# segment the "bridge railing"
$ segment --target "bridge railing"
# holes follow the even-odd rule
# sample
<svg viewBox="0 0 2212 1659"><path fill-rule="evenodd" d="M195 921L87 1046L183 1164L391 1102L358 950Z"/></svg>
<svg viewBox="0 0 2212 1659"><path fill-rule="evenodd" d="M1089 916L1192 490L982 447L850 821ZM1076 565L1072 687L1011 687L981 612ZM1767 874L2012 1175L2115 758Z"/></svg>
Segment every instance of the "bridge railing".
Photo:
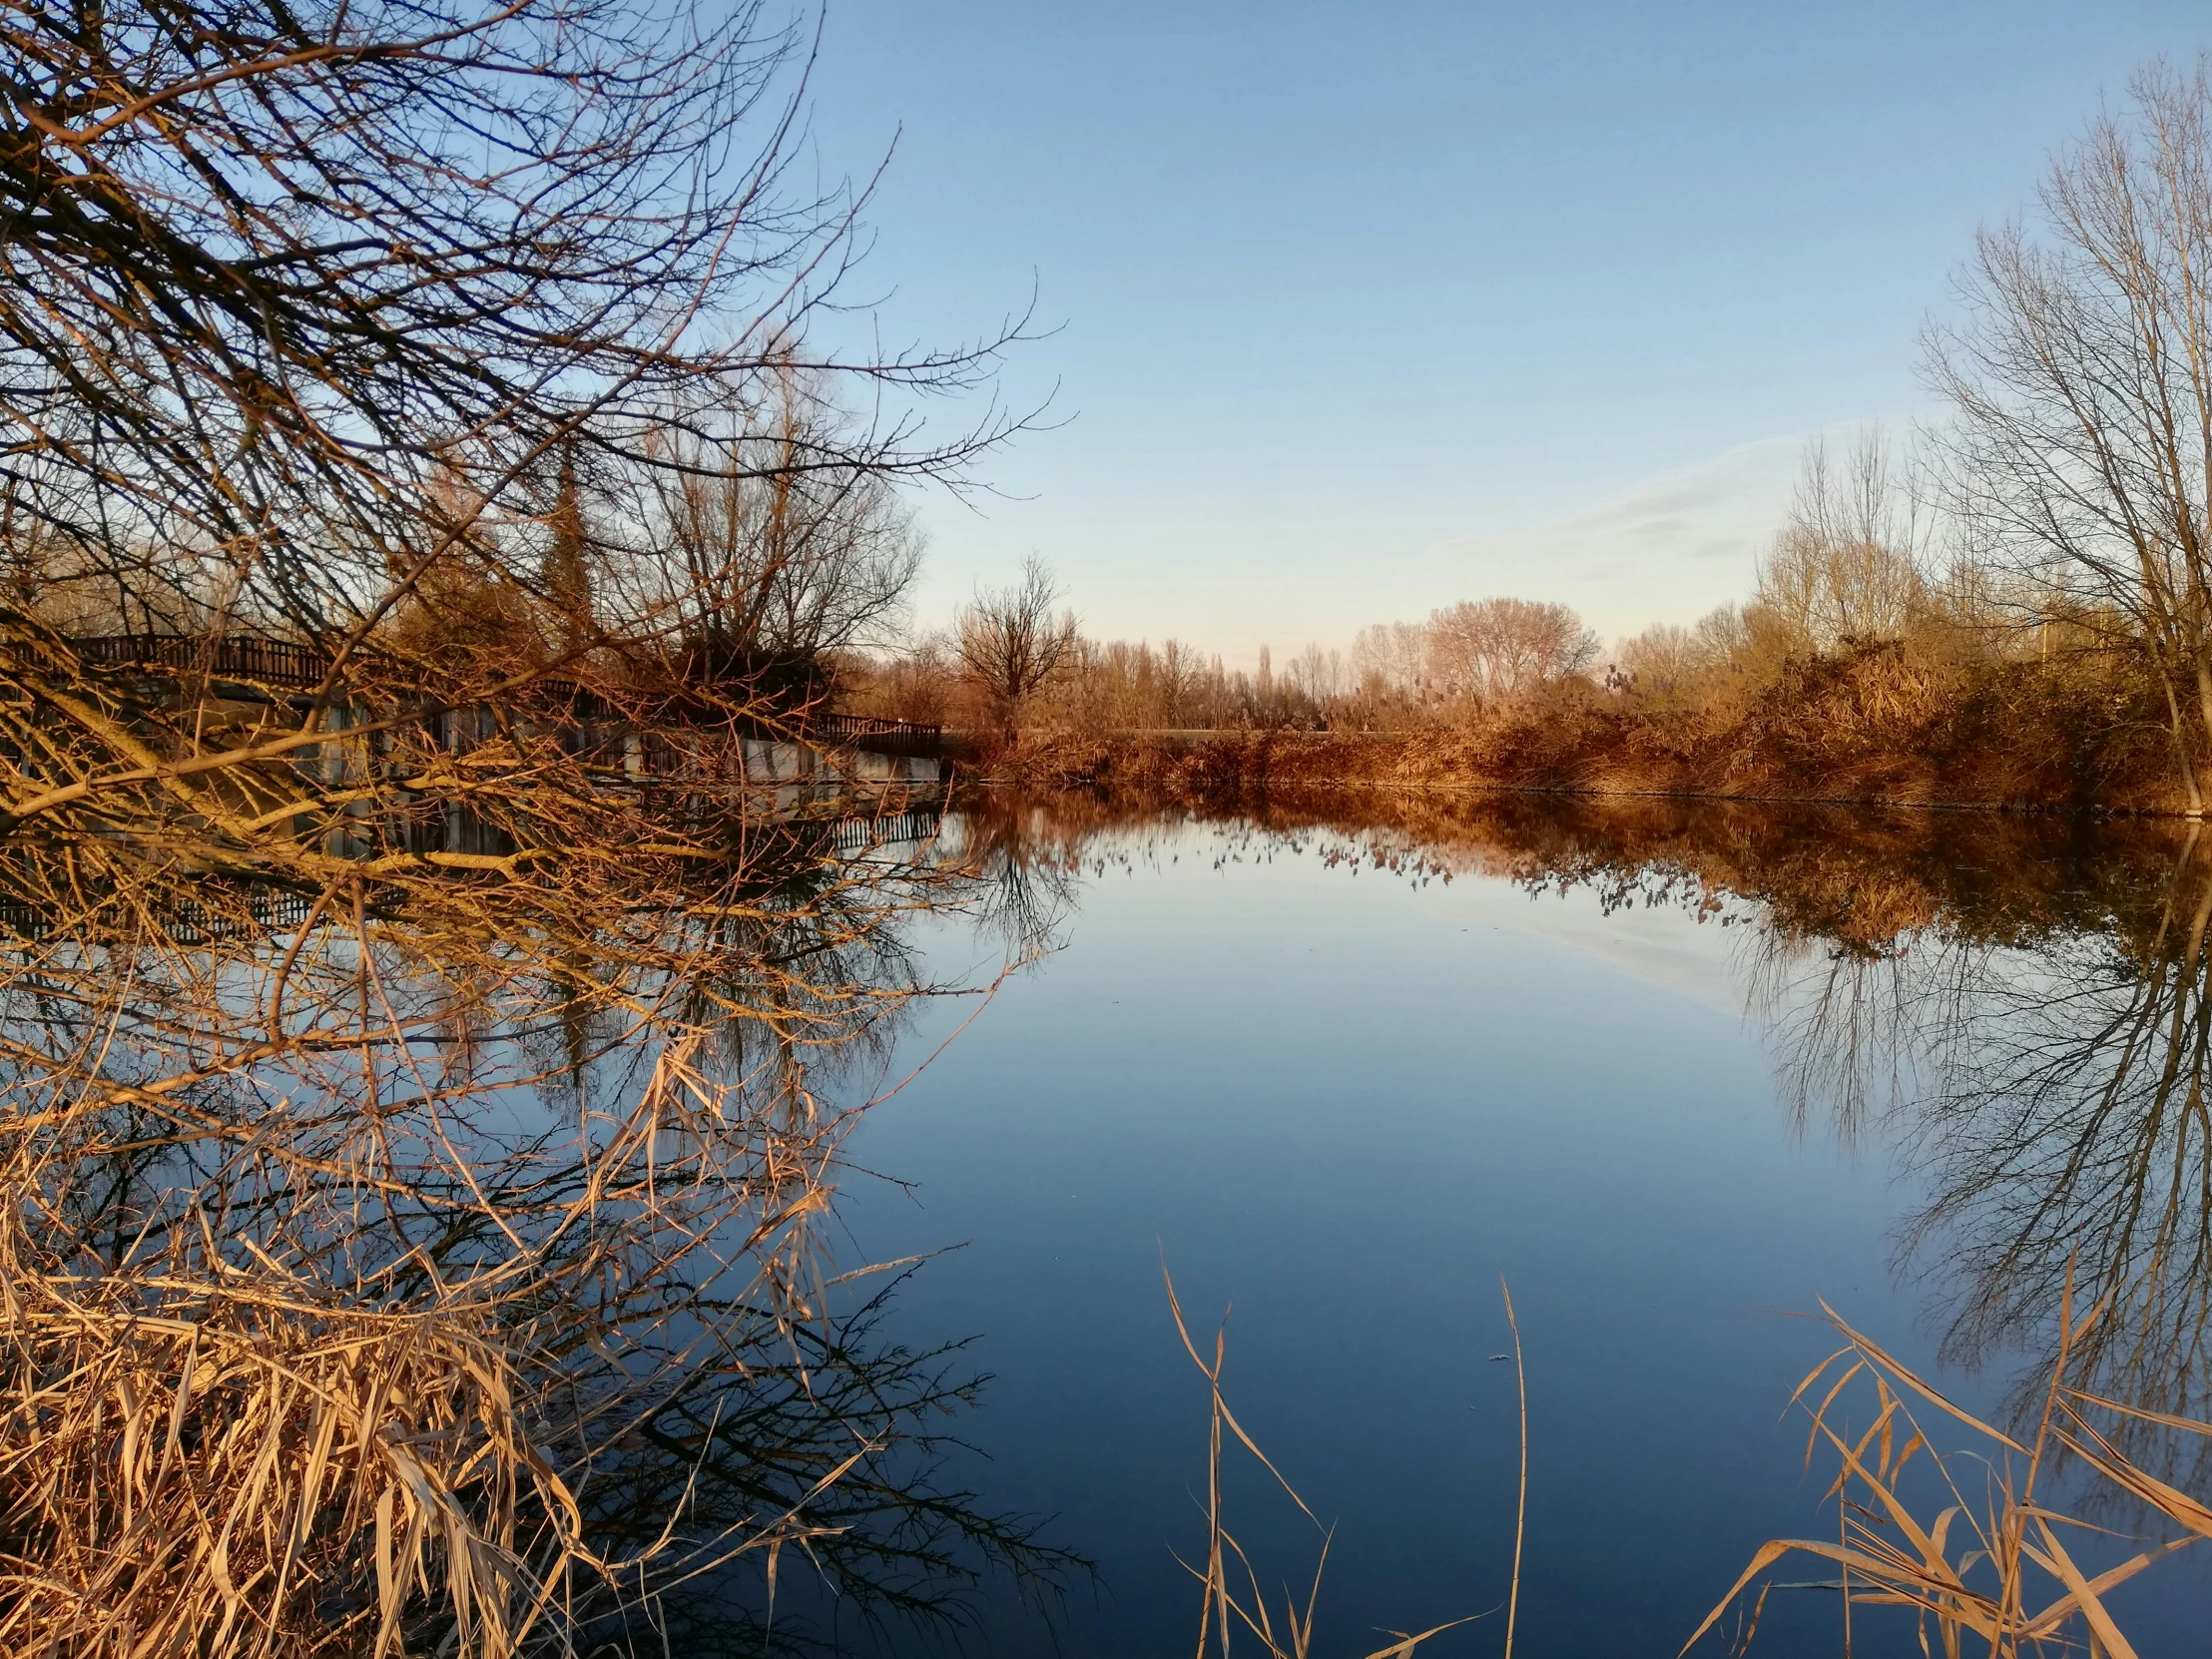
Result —
<svg viewBox="0 0 2212 1659"><path fill-rule="evenodd" d="M205 672L214 679L308 691L323 684L332 659L315 646L233 635L214 640L176 635L122 634L71 638L67 644L83 662L105 668L156 667L179 673ZM789 725L802 741L866 750L892 756L928 758L941 754L942 730L938 725L829 712L811 708L794 712ZM564 681L546 681L541 686L574 702L580 689Z"/></svg>
<svg viewBox="0 0 2212 1659"><path fill-rule="evenodd" d="M330 657L313 647L289 642L230 636L215 640L185 636L141 635L113 635L71 638L68 647L84 662L107 668L160 667L180 672L205 671L215 678L301 689L318 687L330 668Z"/></svg>
<svg viewBox="0 0 2212 1659"><path fill-rule="evenodd" d="M830 743L859 748L890 755L934 757L942 751L942 726L886 718L837 714L813 714L800 721L801 734Z"/></svg>

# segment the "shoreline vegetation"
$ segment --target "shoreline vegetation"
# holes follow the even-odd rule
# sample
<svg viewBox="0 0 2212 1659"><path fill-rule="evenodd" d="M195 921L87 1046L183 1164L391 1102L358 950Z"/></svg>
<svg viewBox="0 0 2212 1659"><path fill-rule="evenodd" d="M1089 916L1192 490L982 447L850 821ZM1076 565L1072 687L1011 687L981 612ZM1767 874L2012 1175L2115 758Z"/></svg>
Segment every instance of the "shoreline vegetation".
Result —
<svg viewBox="0 0 2212 1659"><path fill-rule="evenodd" d="M1184 644L1088 640L1036 560L1016 587L977 595L949 639L925 638L900 654L849 654L838 664L838 697L856 713L931 723L961 734L957 756L991 782L1034 789L1122 791L1174 806L1237 803L1283 788L1453 788L2202 817L2201 723L2126 592L2053 589L2049 571L1995 563L1955 502L1933 530L1924 501L1940 496L1943 453L1926 445L1901 465L1878 430L1837 458L1822 441L1807 450L1795 502L1742 603L1722 605L1689 627L1660 623L1602 653L1596 635L1566 605L1493 597L1362 631L1350 655L1313 644L1277 672L1265 647L1250 674Z"/></svg>
<svg viewBox="0 0 2212 1659"><path fill-rule="evenodd" d="M1901 554L1852 571L1798 533L1819 514L1801 505L1744 607L1724 607L1690 630L1661 626L1623 644L1599 671L1590 634L1565 607L1490 600L1437 612L1426 624L1368 629L1352 661L1314 647L1283 675L1234 673L1182 646L1092 642L1041 607L1023 626L1059 635L1028 650L1049 665L1017 689L964 665L963 654L926 640L910 656L841 664L839 699L857 713L945 725L956 760L989 783L1035 789L1112 791L1175 806L1223 805L1286 788L1513 789L1563 793L2201 817L2152 673L2112 618L2041 619L2023 633L2000 606L1956 597L1988 583L1955 571L1939 595ZM1815 612L1850 617L1880 607L1856 590L1879 577L1904 596L1860 629L1822 628ZM962 625L1006 628L1005 596L984 595ZM1508 656L1568 665L1519 671L1497 661ZM1879 474L1883 453L1870 447L1858 463ZM1531 647L1516 631L1556 636Z"/></svg>
<svg viewBox="0 0 2212 1659"><path fill-rule="evenodd" d="M949 631L884 654L854 653L842 681L862 711L973 730L998 776L1089 783L1117 770L1172 796L1255 788L1319 765L1357 780L2202 814L2212 755L2212 300L2200 274L2212 264L2212 57L2184 69L2154 61L2047 166L2029 213L1981 230L1955 278L1956 304L1925 330L1920 365L1939 411L1901 444L1875 428L1840 446L1810 445L1791 506L1756 567L1750 593L1691 622L1661 621L1607 648L1566 604L1499 593L1364 629L1346 651L1316 641L1279 666L1264 645L1250 671L1190 643L1087 640L1036 558L1012 587L978 593ZM1189 729L1225 734L1186 756L1115 735ZM1316 749L1278 733L1361 734L1363 743ZM1360 598L1349 582L1327 599L1332 615Z"/></svg>
<svg viewBox="0 0 2212 1659"><path fill-rule="evenodd" d="M1682 902L1711 915L1738 901L1757 905L1777 937L1818 940L1851 955L1887 954L1906 936L1929 927L1982 943L2019 945L2050 936L2118 930L2144 941L2156 937L2180 882L2194 895L2208 861L2191 825L2164 819L2088 819L1820 804L1555 795L1515 791L1282 790L1263 801L1193 809L1096 792L1037 795L968 784L952 792L972 857L987 854L998 868L1034 871L1081 867L1094 836L1143 830L1176 815L1240 822L1259 834L1332 837L1341 856L1434 878L1487 874L1534 888L1596 887L1611 901Z"/></svg>
<svg viewBox="0 0 2212 1659"><path fill-rule="evenodd" d="M1727 731L1675 745L1628 713L1582 706L1550 721L1538 714L1471 730L1395 733L1281 730L1082 733L1063 729L1024 732L1012 746L990 750L953 734L952 757L986 785L1058 792L1088 792L1165 807L1221 809L1266 803L1282 792L1524 794L1606 799L2183 818L2191 811L2139 739L2083 744L2055 757L2012 750L1995 734L1949 759L1872 744L1845 760L1823 754L1801 729L1760 748L1730 741L1746 735Z"/></svg>
<svg viewBox="0 0 2212 1659"><path fill-rule="evenodd" d="M0 32L22 119L0 151L0 425L12 460L0 536L0 1649L112 1658L158 1652L490 1659L683 1651L806 1654L918 1629L951 1642L976 1595L1052 1600L1087 1569L1041 1520L952 1485L953 1428L983 1383L957 1343L908 1348L882 1320L908 1264L843 1261L834 1205L852 1127L911 1078L892 1063L926 1001L990 988L931 977L921 917L969 917L1015 970L1040 951L1085 818L1215 803L1425 874L1469 867L1703 906L1723 887L1770 905L1781 940L1836 938L1841 985L1909 929L1938 923L1999 947L2106 929L2071 1005L2141 1021L2123 1064L2090 1049L2061 1080L2150 1152L2202 1111L2212 887L2192 828L1915 823L1658 805L1656 793L2197 815L2212 749L2212 81L2155 66L2050 174L2039 228L1985 234L1965 278L1968 321L1929 355L1954 421L1898 461L1878 433L1835 461L1819 445L1749 600L1601 649L1564 605L1488 597L1246 674L1189 649L1085 640L1042 563L970 605L949 637L903 637L922 546L908 486L962 489L1035 415L974 394L1030 331L1022 313L953 341L877 351L849 308L868 187L807 184L808 32L756 3L243 4L20 11ZM826 802L750 747L870 715L968 731L976 774L1054 793L1067 826L978 790L959 856ZM2204 1322L2172 1330L2121 1304L2065 1378L2198 1377ZM1982 1182L2093 1238L2144 1208L2088 1170ZM2182 1182L2102 1266L2106 1302L2176 1262L2209 1184ZM2031 1335L2069 1286L2045 1249L1976 1305L1978 1331ZM1983 1049L2050 1003L2051 973L1974 962ZM1642 805L1580 821L1468 788L1642 793ZM1226 1555L1214 1549L1212 1611L1227 1648ZM1961 1199L1992 1261L2015 1240ZM1977 1100L2027 1092L1997 1063Z"/></svg>

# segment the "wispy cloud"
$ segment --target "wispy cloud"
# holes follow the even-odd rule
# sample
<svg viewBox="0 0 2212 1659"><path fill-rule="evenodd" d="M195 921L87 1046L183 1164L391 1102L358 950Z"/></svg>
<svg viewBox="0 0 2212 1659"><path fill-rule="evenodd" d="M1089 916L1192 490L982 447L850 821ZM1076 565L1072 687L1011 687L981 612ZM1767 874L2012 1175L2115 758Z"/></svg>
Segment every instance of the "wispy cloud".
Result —
<svg viewBox="0 0 2212 1659"><path fill-rule="evenodd" d="M1610 500L1522 531L1455 539L1436 548L1438 564L1458 569L1457 587L1476 593L1505 593L1570 603L1607 636L1631 633L1654 621L1687 621L1718 603L1742 597L1752 581L1754 563L1785 515L1806 435L1796 434L1739 445L1698 464L1654 477Z"/></svg>

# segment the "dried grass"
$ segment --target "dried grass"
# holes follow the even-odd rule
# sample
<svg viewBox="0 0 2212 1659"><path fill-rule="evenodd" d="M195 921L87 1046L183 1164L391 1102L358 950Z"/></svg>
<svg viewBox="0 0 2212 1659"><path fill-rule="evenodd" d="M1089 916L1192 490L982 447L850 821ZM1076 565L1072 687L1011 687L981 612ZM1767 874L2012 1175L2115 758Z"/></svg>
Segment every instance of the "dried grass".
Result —
<svg viewBox="0 0 2212 1659"><path fill-rule="evenodd" d="M702 1629L775 1651L804 1641L775 1622L777 1584L803 1565L860 1618L951 1615L961 1585L994 1568L1034 1584L1075 1563L929 1476L944 1417L974 1394L951 1354L916 1354L868 1335L874 1302L834 1266L823 1235L844 1139L903 1008L922 991L899 935L905 915L990 898L977 872L853 849L829 813L754 817L740 805L594 796L548 757L535 776L492 779L507 853L467 866L330 854L283 826L232 845L262 857L265 880L212 875L177 856L151 814L128 834L19 839L0 866L7 951L0 958L0 1651L82 1659L432 1654L468 1659L654 1650Z"/></svg>
<svg viewBox="0 0 2212 1659"><path fill-rule="evenodd" d="M1823 1304L1847 1344L1810 1373L1791 1397L1810 1414L1807 1466L1819 1448L1835 1455L1838 1471L1827 1493L1840 1507L1837 1539L1774 1539L1765 1544L1682 1649L1685 1653L1749 1597L1749 1613L1733 1646L1749 1646L1774 1583L1752 1586L1787 1556L1811 1556L1835 1567L1844 1596L1848 1648L1852 1607L1909 1607L1916 1614L1921 1648L1954 1659L1969 1651L2003 1658L2068 1649L2085 1639L2091 1653L2134 1659L2135 1653L2107 1603L2113 1591L2157 1562L2212 1533L2212 1509L2146 1472L2099 1424L2099 1417L2155 1422L2179 1434L2212 1435L2212 1424L2155 1413L2079 1390L2067 1382L2070 1362L2107 1311L2102 1304L2075 1320L2070 1278L2060 1316L2060 1349L2032 1435L2023 1442L1962 1409ZM2069 1459L2142 1503L2147 1514L2180 1532L2099 1570L2083 1564L2081 1538L2113 1534L2054 1508L2049 1496L2061 1459ZM1845 1410L1871 1386L1876 1411L1864 1428L1846 1427ZM1922 1412L1939 1434L1967 1431L1970 1448L1940 1453ZM1905 1475L1918 1462L1921 1472L1910 1487Z"/></svg>
<svg viewBox="0 0 2212 1659"><path fill-rule="evenodd" d="M1209 1361L1192 1338L1172 1280L1162 1272L1179 1339L1210 1387L1210 1424L1205 1511L1207 1550L1203 1565L1182 1563L1203 1588L1196 1657L1228 1659L1239 1634L1255 1639L1268 1659L1312 1659L1316 1610L1333 1534L1234 1415L1223 1392L1222 1378L1226 1360L1226 1323L1216 1331ZM1303 1602L1285 1587L1279 1614L1271 1608L1256 1566L1226 1522L1222 1477L1224 1453L1231 1439L1249 1453L1321 1534L1321 1547ZM1367 1655L1364 1659L1408 1659L1421 1645L1448 1630L1473 1621L1471 1617L1452 1620L1417 1633L1392 1631L1393 1642ZM1521 1515L1525 1517L1527 1439L1523 1381ZM1516 1608L1522 1531L1516 1522L1512 1603ZM1509 1619L1504 1656L1511 1659L1512 1633ZM1517 1324L1514 1329L1516 1368L1520 1365Z"/></svg>

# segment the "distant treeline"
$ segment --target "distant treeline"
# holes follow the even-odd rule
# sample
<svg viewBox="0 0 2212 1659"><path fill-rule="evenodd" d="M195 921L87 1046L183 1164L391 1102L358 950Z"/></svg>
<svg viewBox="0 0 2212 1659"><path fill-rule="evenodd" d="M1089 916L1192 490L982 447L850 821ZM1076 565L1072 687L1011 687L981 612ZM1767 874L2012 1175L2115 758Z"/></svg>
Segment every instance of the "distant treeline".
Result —
<svg viewBox="0 0 2212 1659"><path fill-rule="evenodd" d="M1007 627L1007 595L980 597L957 634L892 657L847 664L846 695L872 711L969 728L997 774L1050 785L1112 785L1183 800L1218 800L1278 786L1382 783L2166 810L2190 805L2155 660L2125 609L2032 581L2021 571L1955 550L1937 555L1928 513L1877 432L1840 457L1812 446L1789 518L1758 565L1752 594L1689 625L1655 625L1608 653L1567 606L1501 598L1454 604L1420 623L1369 627L1349 655L1312 646L1276 671L1264 652L1257 673L1232 672L1187 645L1089 641L1051 607L1050 579L1032 569L1030 615L1051 645L1027 688L994 687L975 667L977 630Z"/></svg>
<svg viewBox="0 0 2212 1659"><path fill-rule="evenodd" d="M2189 74L2155 63L2133 79L2129 100L2052 161L2032 215L1983 231L1957 280L1959 303L1928 333L1923 372L1948 409L1898 464L1878 434L1838 460L1816 445L1788 521L1760 565L1752 595L1689 626L1657 625L1608 654L1568 608L1509 597L1454 604L1417 623L1369 628L1347 653L1310 646L1289 663L1234 673L1200 650L1083 640L1039 567L1010 593L980 595L950 637L856 667L850 694L885 712L970 725L1009 769L1051 772L1086 741L1106 752L1160 731L1360 734L1369 759L1326 763L1465 782L2173 808L2201 815L2212 758L2212 78L2202 61ZM1204 770L1255 776L1247 742L1215 744Z"/></svg>

